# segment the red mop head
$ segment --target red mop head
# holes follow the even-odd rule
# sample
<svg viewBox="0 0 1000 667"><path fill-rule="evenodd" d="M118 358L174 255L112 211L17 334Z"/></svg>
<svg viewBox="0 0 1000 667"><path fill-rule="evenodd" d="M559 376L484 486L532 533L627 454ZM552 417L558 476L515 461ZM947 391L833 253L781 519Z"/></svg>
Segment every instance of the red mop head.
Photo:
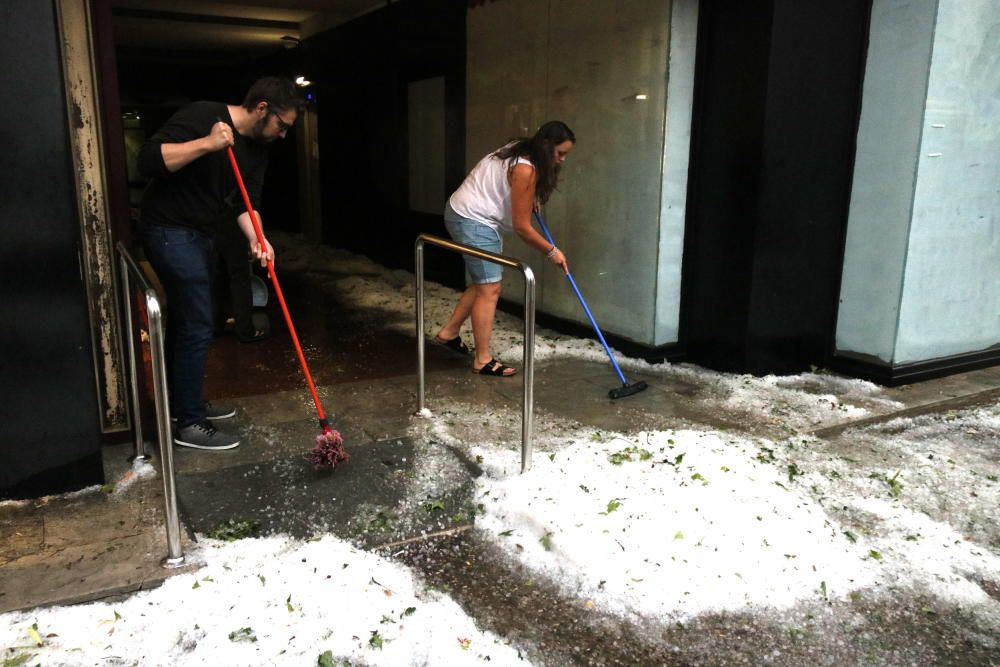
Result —
<svg viewBox="0 0 1000 667"><path fill-rule="evenodd" d="M343 440L339 432L335 430L329 430L317 436L314 449L304 457L318 469L328 468L335 469L338 463L349 461L350 456L343 447Z"/></svg>

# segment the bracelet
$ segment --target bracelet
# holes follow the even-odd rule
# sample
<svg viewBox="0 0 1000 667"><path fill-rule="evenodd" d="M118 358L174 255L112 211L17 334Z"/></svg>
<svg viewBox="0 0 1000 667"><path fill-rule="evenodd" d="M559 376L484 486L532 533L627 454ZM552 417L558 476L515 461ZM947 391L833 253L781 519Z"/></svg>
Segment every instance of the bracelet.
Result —
<svg viewBox="0 0 1000 667"><path fill-rule="evenodd" d="M559 249L553 244L552 248L546 253L546 258L550 258L554 255L553 254Z"/></svg>

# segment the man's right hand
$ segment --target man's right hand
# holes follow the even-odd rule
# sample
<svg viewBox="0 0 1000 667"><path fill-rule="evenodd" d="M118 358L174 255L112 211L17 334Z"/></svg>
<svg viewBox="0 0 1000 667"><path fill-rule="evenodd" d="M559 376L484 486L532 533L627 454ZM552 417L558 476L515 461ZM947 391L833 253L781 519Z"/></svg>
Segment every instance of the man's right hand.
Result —
<svg viewBox="0 0 1000 667"><path fill-rule="evenodd" d="M212 126L210 134L205 138L210 152L216 152L234 144L232 127L224 122L219 121Z"/></svg>

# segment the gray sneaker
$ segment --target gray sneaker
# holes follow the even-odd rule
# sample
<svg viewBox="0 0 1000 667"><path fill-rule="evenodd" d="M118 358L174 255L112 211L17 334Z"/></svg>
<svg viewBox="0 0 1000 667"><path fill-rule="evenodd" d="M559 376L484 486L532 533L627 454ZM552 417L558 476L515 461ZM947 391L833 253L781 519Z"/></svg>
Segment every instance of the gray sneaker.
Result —
<svg viewBox="0 0 1000 667"><path fill-rule="evenodd" d="M205 401L206 419L213 421L227 419L235 416L236 412L235 408L218 404L214 404L210 401Z"/></svg>
<svg viewBox="0 0 1000 667"><path fill-rule="evenodd" d="M206 450L225 450L237 447L240 443L238 437L219 431L208 421L187 425L177 430L174 436L174 444L181 446Z"/></svg>
<svg viewBox="0 0 1000 667"><path fill-rule="evenodd" d="M213 403L209 401L205 401L206 419L213 421L227 419L235 416L236 412L235 408L230 407ZM171 416L171 422L176 423L178 421L176 417Z"/></svg>

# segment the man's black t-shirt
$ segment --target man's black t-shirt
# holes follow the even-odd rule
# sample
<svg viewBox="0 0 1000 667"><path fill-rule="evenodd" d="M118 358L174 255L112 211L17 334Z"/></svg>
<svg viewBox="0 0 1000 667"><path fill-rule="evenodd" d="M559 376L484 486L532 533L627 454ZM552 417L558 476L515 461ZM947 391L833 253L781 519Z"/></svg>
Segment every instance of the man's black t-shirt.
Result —
<svg viewBox="0 0 1000 667"><path fill-rule="evenodd" d="M213 235L217 223L231 217L231 224L236 224L236 217L245 210L225 149L200 156L174 173L168 171L162 157L161 144L186 142L207 136L218 119L233 126L233 121L226 104L211 102L196 102L174 114L141 148L138 160L139 172L152 180L143 196L141 208L142 221L148 223L193 228ZM255 209L259 211L261 190L267 163L266 142L249 139L234 131L234 152L245 184Z"/></svg>

